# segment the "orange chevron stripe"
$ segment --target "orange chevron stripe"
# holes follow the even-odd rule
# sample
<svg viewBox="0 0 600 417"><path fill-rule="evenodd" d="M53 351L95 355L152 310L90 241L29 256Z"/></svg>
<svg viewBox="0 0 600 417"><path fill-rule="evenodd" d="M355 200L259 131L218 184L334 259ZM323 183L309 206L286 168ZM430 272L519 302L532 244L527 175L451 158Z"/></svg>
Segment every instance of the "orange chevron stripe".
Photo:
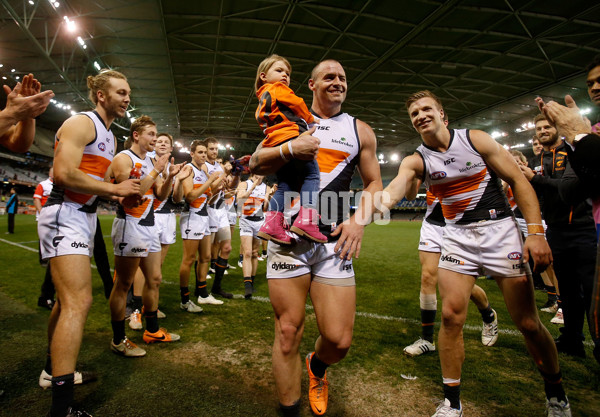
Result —
<svg viewBox="0 0 600 417"><path fill-rule="evenodd" d="M319 167L321 173L329 173L333 171L336 167L350 155L350 153L337 150L333 149L321 148L318 153L317 160Z"/></svg>

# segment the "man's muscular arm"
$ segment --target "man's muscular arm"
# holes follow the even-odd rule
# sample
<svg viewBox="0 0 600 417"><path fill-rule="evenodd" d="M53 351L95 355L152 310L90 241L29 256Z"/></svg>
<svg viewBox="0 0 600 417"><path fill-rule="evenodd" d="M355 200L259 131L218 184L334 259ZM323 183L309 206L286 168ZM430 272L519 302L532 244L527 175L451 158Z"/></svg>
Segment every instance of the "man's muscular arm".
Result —
<svg viewBox="0 0 600 417"><path fill-rule="evenodd" d="M354 256L358 258L360 251L363 234L365 225L371 222L373 214L375 210L375 196L380 194L382 190L382 183L379 165L376 155L376 138L374 133L370 126L357 119L357 129L361 145L358 168L363 182L364 188L358 208L354 215L349 219L337 227L332 236L340 235L335 247L336 252L341 251L339 255L341 259L345 258L349 260Z"/></svg>
<svg viewBox="0 0 600 417"><path fill-rule="evenodd" d="M313 160L317 157L320 142L318 138L309 135L315 131L315 126L297 138L276 147L264 148L260 143L250 159L249 166L252 173L262 175L269 175L276 172L292 158L309 161ZM288 143L291 144L293 158L289 150ZM287 162L281 156L282 152Z"/></svg>
<svg viewBox="0 0 600 417"><path fill-rule="evenodd" d="M406 197L410 199L414 199L422 173L423 162L421 158L418 154L414 154L405 158L401 163L398 174L384 190L380 207L385 210L389 210L399 202L402 198Z"/></svg>
<svg viewBox="0 0 600 417"><path fill-rule="evenodd" d="M66 121L56 134L59 140L56 146L54 161L54 183L59 186L67 188L74 191L106 197L116 196L123 197L138 194L140 189L139 180L129 180L119 184L114 184L94 179L78 169L82 158L85 146L95 138L95 130L93 122L87 117L83 115L76 115Z"/></svg>
<svg viewBox="0 0 600 417"><path fill-rule="evenodd" d="M517 204L527 222L530 233L525 242L523 249L523 261L527 262L531 254L533 258L536 272L544 270L552 261L552 254L543 234L541 214L537 197L531 185L514 161L509 153L485 132L471 129L470 134L471 140L476 150L481 154L489 168L493 169L500 178L508 183L512 189ZM536 234L539 228L541 228L540 235Z"/></svg>

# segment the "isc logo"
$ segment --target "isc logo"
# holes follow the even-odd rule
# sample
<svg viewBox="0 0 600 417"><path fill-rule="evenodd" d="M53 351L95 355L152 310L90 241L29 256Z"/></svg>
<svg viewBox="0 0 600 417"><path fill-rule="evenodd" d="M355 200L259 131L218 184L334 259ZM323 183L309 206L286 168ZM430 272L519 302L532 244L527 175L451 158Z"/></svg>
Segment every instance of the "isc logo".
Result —
<svg viewBox="0 0 600 417"><path fill-rule="evenodd" d="M436 180L445 178L447 176L446 172L442 171L437 171L430 174L430 178L433 180Z"/></svg>
<svg viewBox="0 0 600 417"><path fill-rule="evenodd" d="M455 162L455 158L451 158L449 159L445 161L444 160L444 164L445 166L450 164L454 162Z"/></svg>

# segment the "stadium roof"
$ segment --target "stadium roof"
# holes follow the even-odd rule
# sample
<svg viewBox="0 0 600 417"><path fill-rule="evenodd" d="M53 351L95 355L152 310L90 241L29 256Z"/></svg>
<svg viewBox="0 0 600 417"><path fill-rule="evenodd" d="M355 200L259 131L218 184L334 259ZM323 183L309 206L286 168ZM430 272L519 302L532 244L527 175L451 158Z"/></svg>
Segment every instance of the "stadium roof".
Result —
<svg viewBox="0 0 600 417"><path fill-rule="evenodd" d="M165 130L180 138L201 138L214 134L246 153L252 150L261 136L253 114L257 103L253 88L257 64L268 54L277 53L289 59L293 66L291 87L309 103L307 83L313 64L324 58L338 59L344 66L350 84L345 110L372 125L382 150L409 153L420 143L403 108L406 96L420 89L429 89L443 99L451 125L508 133L497 140L504 144L526 143L533 131L514 132L535 114L534 97L559 98L570 92L579 102L588 105L583 67L600 51L600 5L596 0L563 2L502 0L452 0L446 1L414 0L317 1L305 0L205 0L201 1L119 0L86 1L78 0L0 0L0 74L12 85L17 77L32 71L47 89L55 90L57 100L40 119L39 125L55 130L71 111L90 109L85 78L108 66L126 73L133 91L131 117L148 114ZM130 122L124 118L116 123L127 130ZM115 133L121 137L128 132L115 126Z"/></svg>

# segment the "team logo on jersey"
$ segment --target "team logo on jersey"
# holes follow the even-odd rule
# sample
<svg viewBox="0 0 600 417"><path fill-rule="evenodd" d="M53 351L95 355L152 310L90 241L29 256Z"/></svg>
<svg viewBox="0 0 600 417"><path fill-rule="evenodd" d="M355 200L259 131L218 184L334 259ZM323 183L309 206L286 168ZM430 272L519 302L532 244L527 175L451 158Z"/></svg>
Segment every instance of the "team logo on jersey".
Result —
<svg viewBox="0 0 600 417"><path fill-rule="evenodd" d="M449 158L448 160L444 161L444 165L448 165L457 161L456 160L455 158Z"/></svg>
<svg viewBox="0 0 600 417"><path fill-rule="evenodd" d="M470 162L467 162L465 168L461 168L460 167L459 172L463 173L475 168L481 167L485 167L485 163L483 162L474 163Z"/></svg>
<svg viewBox="0 0 600 417"><path fill-rule="evenodd" d="M433 180L437 180L445 178L447 176L446 172L442 171L437 171L430 174L430 178Z"/></svg>
<svg viewBox="0 0 600 417"><path fill-rule="evenodd" d="M522 257L522 253L520 252L512 252L508 254L507 258L511 260L520 260Z"/></svg>
<svg viewBox="0 0 600 417"><path fill-rule="evenodd" d="M127 243L123 242L121 244L120 242L118 246L121 251L127 246Z"/></svg>
<svg viewBox="0 0 600 417"><path fill-rule="evenodd" d="M345 137L343 137L339 139L332 139L331 142L353 148L355 146L351 143L349 143Z"/></svg>
<svg viewBox="0 0 600 417"><path fill-rule="evenodd" d="M99 147L100 151L104 152L106 149L106 145L102 142L98 144L98 149Z"/></svg>
<svg viewBox="0 0 600 417"><path fill-rule="evenodd" d="M64 239L65 236L55 236L52 241L52 245L56 248L59 244L62 239Z"/></svg>

